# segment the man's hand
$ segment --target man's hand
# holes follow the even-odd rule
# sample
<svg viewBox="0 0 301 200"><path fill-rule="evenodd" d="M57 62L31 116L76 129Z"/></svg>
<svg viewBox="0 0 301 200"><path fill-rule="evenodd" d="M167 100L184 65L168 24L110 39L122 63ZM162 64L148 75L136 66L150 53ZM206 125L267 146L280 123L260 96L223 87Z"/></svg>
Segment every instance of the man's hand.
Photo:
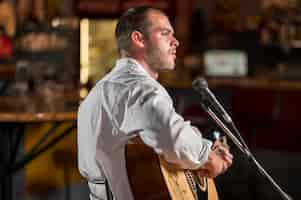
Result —
<svg viewBox="0 0 301 200"><path fill-rule="evenodd" d="M221 157L225 163L226 169L228 169L232 164L233 156L229 151L227 147L218 140L216 141L215 142L212 147L212 150L216 152Z"/></svg>
<svg viewBox="0 0 301 200"><path fill-rule="evenodd" d="M207 162L198 170L198 174L201 176L210 177L208 178L213 178L225 172L232 164L233 155L231 154L227 148L218 141L217 141L212 145L212 150L209 154Z"/></svg>

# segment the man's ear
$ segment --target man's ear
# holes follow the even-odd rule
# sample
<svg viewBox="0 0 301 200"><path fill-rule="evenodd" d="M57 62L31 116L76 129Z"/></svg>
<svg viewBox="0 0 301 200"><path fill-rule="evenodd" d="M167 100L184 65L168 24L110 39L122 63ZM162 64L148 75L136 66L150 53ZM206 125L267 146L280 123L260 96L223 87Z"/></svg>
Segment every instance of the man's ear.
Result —
<svg viewBox="0 0 301 200"><path fill-rule="evenodd" d="M143 48L144 46L144 38L141 32L137 31L133 31L131 34L131 39L134 45L138 47Z"/></svg>

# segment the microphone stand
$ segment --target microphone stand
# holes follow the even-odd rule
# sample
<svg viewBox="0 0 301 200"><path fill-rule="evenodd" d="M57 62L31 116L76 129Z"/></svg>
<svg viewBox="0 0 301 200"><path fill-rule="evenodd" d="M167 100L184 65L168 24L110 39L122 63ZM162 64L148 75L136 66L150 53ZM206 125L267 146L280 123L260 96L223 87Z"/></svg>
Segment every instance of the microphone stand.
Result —
<svg viewBox="0 0 301 200"><path fill-rule="evenodd" d="M254 162L260 173L269 180L272 185L279 193L284 200L293 200L293 198L291 197L281 189L281 188L265 170L259 163L249 149L243 140L242 139L243 144L239 141L231 131L225 125L210 108L202 103L201 104L201 105L204 110L216 123L225 133L232 141L245 156ZM241 139L241 137L236 127L235 127L233 122L230 123L237 134Z"/></svg>

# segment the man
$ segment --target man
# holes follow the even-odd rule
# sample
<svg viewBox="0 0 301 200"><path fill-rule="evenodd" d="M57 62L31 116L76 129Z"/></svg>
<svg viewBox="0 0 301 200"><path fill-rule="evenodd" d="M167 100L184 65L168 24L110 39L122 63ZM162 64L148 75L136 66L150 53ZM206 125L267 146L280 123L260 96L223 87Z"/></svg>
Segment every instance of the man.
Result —
<svg viewBox="0 0 301 200"><path fill-rule="evenodd" d="M129 140L138 135L144 143L152 148L158 154L162 155L166 161L173 163L185 169L198 169L199 173L208 177L214 177L224 172L232 164L232 155L217 143L215 144L203 138L200 132L183 119L180 115L176 113L171 99L168 93L156 80L160 71L171 70L175 69L176 49L180 44L174 36L174 31L166 15L157 9L146 7L138 7L129 10L122 15L118 22L115 33L120 54L120 58L111 72L98 82L80 106L78 114L78 144L79 168L82 175L88 180L91 199L98 199L100 188L98 182L103 173L107 179L116 200L132 200L133 196L128 179L125 164L125 147ZM211 149L220 148L220 153Z"/></svg>

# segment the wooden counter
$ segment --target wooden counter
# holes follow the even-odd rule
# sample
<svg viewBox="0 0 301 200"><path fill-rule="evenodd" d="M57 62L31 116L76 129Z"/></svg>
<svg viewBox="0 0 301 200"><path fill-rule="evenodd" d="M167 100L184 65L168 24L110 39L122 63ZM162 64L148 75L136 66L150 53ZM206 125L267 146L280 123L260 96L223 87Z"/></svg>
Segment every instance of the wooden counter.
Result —
<svg viewBox="0 0 301 200"><path fill-rule="evenodd" d="M209 88L227 87L231 88L236 87L234 88L256 89L269 89L279 91L301 90L301 79L300 81L296 80L285 80L277 79L255 78L206 78ZM166 87L169 88L191 88L191 82L193 81L183 80L174 80L172 81L164 80L159 81Z"/></svg>
<svg viewBox="0 0 301 200"><path fill-rule="evenodd" d="M230 87L250 89L266 89L280 91L301 90L301 79L300 81L296 81L275 79L252 78L247 78L227 79L223 78L225 79L210 78L209 80L208 78L208 83L209 87Z"/></svg>
<svg viewBox="0 0 301 200"><path fill-rule="evenodd" d="M0 122L29 122L27 123L34 122L38 122L57 121L69 121L76 120L77 115L76 112L63 112L35 113L17 112L13 113L9 112L0 112Z"/></svg>
<svg viewBox="0 0 301 200"><path fill-rule="evenodd" d="M76 120L77 114L77 110L79 99L80 98L74 95L68 96L63 96L56 98L48 99L44 99L38 96L12 96L0 97L0 122L22 122L26 123L33 122L62 121L69 121Z"/></svg>

